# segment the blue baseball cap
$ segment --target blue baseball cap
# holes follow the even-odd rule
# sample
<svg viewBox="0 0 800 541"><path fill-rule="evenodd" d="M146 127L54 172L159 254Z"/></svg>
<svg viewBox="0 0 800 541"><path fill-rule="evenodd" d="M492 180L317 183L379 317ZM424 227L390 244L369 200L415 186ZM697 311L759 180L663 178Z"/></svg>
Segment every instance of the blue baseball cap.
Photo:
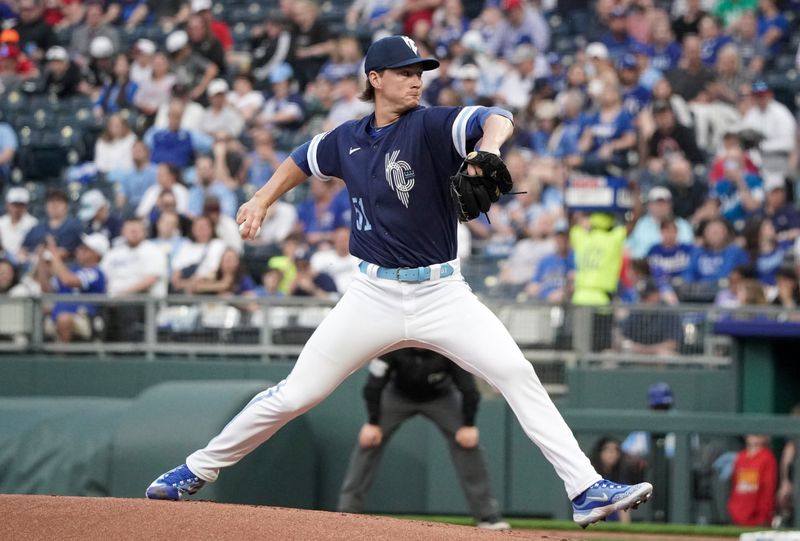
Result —
<svg viewBox="0 0 800 541"><path fill-rule="evenodd" d="M751 91L755 94L770 92L770 88L766 82L762 80L757 80L752 83Z"/></svg>
<svg viewBox="0 0 800 541"><path fill-rule="evenodd" d="M417 47L413 40L406 36L389 36L376 41L368 49L365 60L365 73L386 69L397 68L413 65L420 64L425 72L439 67L439 61L433 58L423 58L419 56Z"/></svg>
<svg viewBox="0 0 800 541"><path fill-rule="evenodd" d="M269 77L269 81L273 84L283 82L291 79L294 75L292 67L286 63L282 63L277 66L270 72Z"/></svg>
<svg viewBox="0 0 800 541"><path fill-rule="evenodd" d="M648 403L650 407L671 407L673 403L673 395L671 387L666 382L658 382L650 385L648 389Z"/></svg>
<svg viewBox="0 0 800 541"><path fill-rule="evenodd" d="M633 54L627 53L620 58L617 63L619 69L635 69L638 65L636 57Z"/></svg>

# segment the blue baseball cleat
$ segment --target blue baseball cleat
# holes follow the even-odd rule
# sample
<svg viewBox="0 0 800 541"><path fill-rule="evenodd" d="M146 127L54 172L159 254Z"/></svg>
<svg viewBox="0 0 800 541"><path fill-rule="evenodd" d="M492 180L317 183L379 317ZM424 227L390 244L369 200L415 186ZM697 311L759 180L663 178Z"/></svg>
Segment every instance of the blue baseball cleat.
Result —
<svg viewBox="0 0 800 541"><path fill-rule="evenodd" d="M651 484L646 482L633 485L618 484L608 480L600 480L586 490L572 501L573 511L573 520L583 528L598 521L603 520L614 512L636 507L650 498L653 488Z"/></svg>
<svg viewBox="0 0 800 541"><path fill-rule="evenodd" d="M205 481L199 478L188 468L186 463L165 473L156 479L146 490L146 496L148 499L169 500L179 500L195 493L205 485Z"/></svg>

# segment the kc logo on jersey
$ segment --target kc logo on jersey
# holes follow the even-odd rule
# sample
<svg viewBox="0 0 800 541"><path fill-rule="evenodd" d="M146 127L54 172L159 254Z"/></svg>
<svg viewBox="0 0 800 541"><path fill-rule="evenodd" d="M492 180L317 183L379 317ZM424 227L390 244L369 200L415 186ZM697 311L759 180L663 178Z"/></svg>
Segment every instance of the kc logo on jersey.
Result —
<svg viewBox="0 0 800 541"><path fill-rule="evenodd" d="M385 170L386 178L392 190L396 192L399 199L407 209L409 204L409 193L414 186L415 178L414 171L408 163L402 160L398 161L399 150L389 152L385 156Z"/></svg>

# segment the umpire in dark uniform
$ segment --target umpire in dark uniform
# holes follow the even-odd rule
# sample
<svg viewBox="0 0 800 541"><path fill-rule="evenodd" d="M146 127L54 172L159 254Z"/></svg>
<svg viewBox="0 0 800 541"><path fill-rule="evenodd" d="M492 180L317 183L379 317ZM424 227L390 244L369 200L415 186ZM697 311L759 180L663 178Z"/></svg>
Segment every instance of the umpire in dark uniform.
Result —
<svg viewBox="0 0 800 541"><path fill-rule="evenodd" d="M509 524L502 519L495 499L492 494L484 455L479 445L479 432L474 423L480 397L473 376L440 354L425 349L407 348L392 352L372 361L369 368L370 373L363 392L368 412L368 422L362 426L341 490L338 509L343 512L359 513L363 511L365 497L373 482L386 444L402 423L420 413L434 422L445 437L458 475L472 514L480 528L495 529L510 529Z"/></svg>

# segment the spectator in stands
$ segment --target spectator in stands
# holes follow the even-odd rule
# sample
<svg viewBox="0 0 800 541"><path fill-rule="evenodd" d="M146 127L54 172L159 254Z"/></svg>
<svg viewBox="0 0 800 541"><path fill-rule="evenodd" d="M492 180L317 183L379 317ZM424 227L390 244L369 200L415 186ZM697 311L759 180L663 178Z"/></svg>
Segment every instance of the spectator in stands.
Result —
<svg viewBox="0 0 800 541"><path fill-rule="evenodd" d="M340 225L346 223L340 208L337 208L333 183L313 177L311 181L310 198L299 205L298 210L299 225L301 225L306 239L310 244L315 245L321 242L331 240L334 230Z"/></svg>
<svg viewBox="0 0 800 541"><path fill-rule="evenodd" d="M137 140L136 136L121 115L117 113L107 117L104 129L95 143L94 163L100 173L109 173L116 170L129 170L133 168L133 147Z"/></svg>
<svg viewBox="0 0 800 541"><path fill-rule="evenodd" d="M702 243L693 250L688 267L684 276L685 282L694 283L717 284L721 279L726 278L731 271L738 266L748 264L748 258L746 252L740 247L731 241L732 227L723 219L717 218L711 220L706 223L702 233Z"/></svg>
<svg viewBox="0 0 800 541"><path fill-rule="evenodd" d="M659 172L665 170L666 162L674 156L681 156L689 160L693 165L704 163L705 159L704 153L698 148L693 129L679 123L669 102L664 100L658 100L653 102L652 108L655 130L647 142L648 170L652 172Z"/></svg>
<svg viewBox="0 0 800 541"><path fill-rule="evenodd" d="M166 256L168 273L172 275L172 261L181 248L184 243L188 242L187 238L182 235L180 217L174 210L162 210L155 224L156 236L150 241Z"/></svg>
<svg viewBox="0 0 800 541"><path fill-rule="evenodd" d="M274 255L268 259L267 266L268 269L278 269L281 273L281 281L278 288L283 294L288 295L290 291L290 287L296 276L297 271L295 263L296 256L302 252L307 252L309 248L302 235L298 233L294 232L286 237L280 245L281 255Z"/></svg>
<svg viewBox="0 0 800 541"><path fill-rule="evenodd" d="M764 189L766 193L763 207L755 212L753 216L754 219L770 219L777 235L776 239L780 246L789 249L800 235L800 212L789 202L787 197L786 180L782 174L766 171L764 175Z"/></svg>
<svg viewBox="0 0 800 541"><path fill-rule="evenodd" d="M97 233L81 236L81 242L75 250L75 263L67 264L64 260L54 238L48 235L45 244L41 249L35 275L44 293L70 294L106 294L106 277L99 265L101 260L109 250L109 241L104 235ZM45 324L45 330L47 334L55 335L59 342L70 343L75 338L90 339L93 333L93 320L99 310L95 304L82 302L76 303L59 302L54 305Z"/></svg>
<svg viewBox="0 0 800 541"><path fill-rule="evenodd" d="M606 213L593 213L589 216L577 216L575 224L570 229L569 240L575 255L575 284L572 302L577 305L608 305L617 289L622 263L624 244L629 228L622 225L616 225L614 216Z"/></svg>
<svg viewBox="0 0 800 541"><path fill-rule="evenodd" d="M463 4L461 0L444 0L433 13L432 26L429 35L429 39L435 48L448 48L453 44L459 42L461 37L470 27L470 19L465 16Z"/></svg>
<svg viewBox="0 0 800 541"><path fill-rule="evenodd" d="M0 187L6 185L10 179L11 167L14 161L18 147L18 140L15 132L11 125L6 122L0 121Z"/></svg>
<svg viewBox="0 0 800 541"><path fill-rule="evenodd" d="M151 162L158 164L166 164L181 168L189 166L194 160L194 147L191 133L185 129L181 128L181 122L185 111L183 100L174 99L169 103L168 116L168 125L166 129L160 129L154 128L150 133L152 141L150 145L152 149Z"/></svg>
<svg viewBox="0 0 800 541"><path fill-rule="evenodd" d="M17 5L19 20L15 28L19 35L19 47L32 59L38 61L44 56L45 51L49 51L57 42L56 37L53 31L43 18L43 5L42 0L21 0Z"/></svg>
<svg viewBox="0 0 800 541"><path fill-rule="evenodd" d="M786 44L790 28L790 23L779 9L775 0L758 0L759 13L757 31L760 44L765 48L769 55L773 58L783 52Z"/></svg>
<svg viewBox="0 0 800 541"><path fill-rule="evenodd" d="M749 10L741 14L736 26L734 37L734 43L737 47L740 54L742 66L751 77L761 73L768 54L766 49L758 38L757 27L758 23L755 11Z"/></svg>
<svg viewBox="0 0 800 541"><path fill-rule="evenodd" d="M183 0L145 0L138 4L131 14L127 21L126 27L130 29L136 28L141 23L148 20L154 20L161 28L165 32L169 32L178 27L182 26L187 20L191 12L189 3Z"/></svg>
<svg viewBox="0 0 800 541"><path fill-rule="evenodd" d="M633 311L619 326L618 347L620 351L649 355L670 355L677 354L682 338L681 320L678 314L674 312L666 312L657 308L662 302L660 288L654 279L648 279L641 286L640 293L640 304L650 305L645 309Z"/></svg>
<svg viewBox="0 0 800 541"><path fill-rule="evenodd" d="M348 121L358 119L369 114L373 109L372 105L359 99L359 84L357 76L353 75L349 75L343 77L336 82L334 91L335 101L327 117L323 127L323 131L329 131Z"/></svg>
<svg viewBox="0 0 800 541"><path fill-rule="evenodd" d="M292 41L292 37L286 26L286 22L279 18L275 18L270 15L262 25L258 25L253 28L250 40L250 49L252 53L251 69L255 86L262 90L268 87L269 77L274 69L288 61Z"/></svg>
<svg viewBox="0 0 800 541"><path fill-rule="evenodd" d="M295 206L290 203L281 200L274 202L267 211L265 219L262 225L261 232L257 240L249 242L251 246L255 244L265 246L269 249L282 243L297 227L297 210Z"/></svg>
<svg viewBox="0 0 800 541"><path fill-rule="evenodd" d="M690 34L684 37L682 56L676 68L667 72L665 75L674 92L688 102L708 99L707 86L714 81L714 74L712 69L704 64L701 55L701 39L695 35Z"/></svg>
<svg viewBox="0 0 800 541"><path fill-rule="evenodd" d="M775 286L777 272L781 267L789 251L778 243L776 231L772 223L768 218L755 221L751 221L745 229L744 233L747 249L750 255L750 262L755 267L757 279L763 284L769 286Z"/></svg>
<svg viewBox="0 0 800 541"><path fill-rule="evenodd" d="M289 288L289 293L291 296L308 297L313 297L321 299L336 299L342 292L337 292L336 283L330 275L323 271L315 272L312 268L310 262L311 252L306 248L300 248L295 256L295 262L296 274Z"/></svg>
<svg viewBox="0 0 800 541"><path fill-rule="evenodd" d="M135 41L131 48L130 54L131 58L129 78L140 87L144 84L149 83L152 79L153 61L156 51L156 46L154 42L148 39L143 38Z"/></svg>
<svg viewBox="0 0 800 541"><path fill-rule="evenodd" d="M286 294L278 288L283 278L282 272L278 269L274 268L269 268L262 274L261 285L256 288L255 292L257 297L262 298L282 297Z"/></svg>
<svg viewBox="0 0 800 541"><path fill-rule="evenodd" d="M247 181L251 184L257 187L263 186L271 177L273 173L286 157L285 153L275 149L273 136L271 131L267 129L258 127L252 130L251 134L253 142L253 150L248 156L248 168Z"/></svg>
<svg viewBox="0 0 800 541"><path fill-rule="evenodd" d="M715 295L714 300L714 306L721 308L735 308L741 306L740 297L740 292L745 282L751 282L755 281L755 271L753 267L749 265L739 265L731 270L727 277L727 283L726 287L719 289Z"/></svg>
<svg viewBox="0 0 800 541"><path fill-rule="evenodd" d="M453 56L449 50L445 50L443 54L439 57L440 65L436 70L432 70L429 77L435 76L434 80L427 81L423 81L423 98L426 103L433 104L437 104L441 91L446 88L452 88L456 82L456 69Z"/></svg>
<svg viewBox="0 0 800 541"><path fill-rule="evenodd" d="M776 291L772 304L778 306L796 311L800 303L800 286L797 273L791 266L782 266L776 273ZM780 488L778 497L780 506L781 493ZM791 318L796 319L796 316Z"/></svg>
<svg viewBox="0 0 800 541"><path fill-rule="evenodd" d="M190 98L194 100L204 99L208 84L219 74L218 66L197 53L193 50L186 32L182 30L177 30L168 35L166 42L166 49L171 58L171 71L175 76L175 84L188 89Z"/></svg>
<svg viewBox="0 0 800 541"><path fill-rule="evenodd" d="M45 209L46 219L42 220L28 232L22 244L22 249L20 253L20 261L28 261L28 254L34 253L40 245L44 245L47 235L54 236L57 245L62 252L62 258L68 258L80 242L80 236L83 230L83 226L78 219L69 215L69 200L67 194L59 189L52 189L47 192L45 199Z"/></svg>
<svg viewBox="0 0 800 541"><path fill-rule="evenodd" d="M628 153L636 147L636 136L631 115L622 108L621 98L618 85L612 81L604 81L599 96L599 107L597 112L588 115L585 119L585 127L579 142L579 147L583 156L578 168L592 174L611 174L619 176L629 167Z"/></svg>
<svg viewBox="0 0 800 541"><path fill-rule="evenodd" d="M714 216L717 208L720 216L732 224L736 231L741 231L744 226L744 221L747 214L757 211L761 206L764 200L764 191L763 182L760 176L746 171L746 156L740 147L733 146L727 150L725 164L724 177L717 182L711 189L707 200L704 206L699 212L704 217Z"/></svg>
<svg viewBox="0 0 800 541"><path fill-rule="evenodd" d="M662 186L656 186L649 191L647 197L647 212L637 222L627 240L626 244L633 258L638 259L646 257L652 247L658 244L661 239L661 223L668 219L673 221L678 229L677 240L679 244L691 244L694 239L692 226L682 218L673 216L672 195L669 189Z"/></svg>
<svg viewBox="0 0 800 541"><path fill-rule="evenodd" d="M82 66L82 92L93 97L105 86L109 86L113 84L115 78L114 73L115 48L113 43L107 36L97 36L91 42L89 48L89 54L87 58L75 60Z"/></svg>
<svg viewBox="0 0 800 541"><path fill-rule="evenodd" d="M768 445L769 441L768 437L763 435L750 434L745 437L745 448L736 455L731 481L731 492L727 504L727 509L733 523L740 526L770 526L773 515L775 498L777 486L777 462Z"/></svg>
<svg viewBox="0 0 800 541"><path fill-rule="evenodd" d="M455 88L459 95L461 102L466 106L478 105L481 102L488 98L480 93L479 82L481 77L480 68L476 65L472 63L465 63L456 72L457 84Z"/></svg>
<svg viewBox="0 0 800 541"><path fill-rule="evenodd" d="M621 483L631 483L635 484L643 480L643 471L645 464L640 460L622 451L620 441L612 437L602 437L595 445L589 456L593 467L605 478L621 479ZM630 511L623 511L609 515L608 520L614 522L631 523Z"/></svg>
<svg viewBox="0 0 800 541"><path fill-rule="evenodd" d="M288 64L282 64L274 69L269 76L273 95L266 101L263 108L257 118L257 123L266 128L281 128L287 130L295 130L301 126L305 116L302 97L298 94L292 93L290 88L293 70Z"/></svg>
<svg viewBox="0 0 800 541"><path fill-rule="evenodd" d="M670 284L677 278L682 277L688 268L693 248L692 242L680 242L678 227L674 219L668 218L661 221L660 225L661 241L649 249L646 259L653 277L661 288L665 283Z"/></svg>
<svg viewBox="0 0 800 541"><path fill-rule="evenodd" d="M715 68L716 74L716 79L709 87L709 91L711 99L734 106L737 104L739 98L738 94L739 90L742 86L751 82L750 75L741 67L741 61L737 45L730 41L719 49Z"/></svg>
<svg viewBox="0 0 800 541"><path fill-rule="evenodd" d="M339 293L344 293L358 270L359 260L349 252L350 227L346 225L341 225L334 230L332 248L318 250L312 255L310 261L311 271L316 274L325 273L332 277Z"/></svg>
<svg viewBox="0 0 800 541"><path fill-rule="evenodd" d="M708 185L695 175L688 160L679 156L674 156L667 163L667 169L666 186L672 195L672 203L674 215L684 219L695 227L699 222L695 215L705 202L708 191Z"/></svg>
<svg viewBox="0 0 800 541"><path fill-rule="evenodd" d="M333 50L335 43L328 27L320 18L320 7L312 0L296 0L293 4L292 12L291 47L291 56L289 61L294 71L301 91L311 81L315 78Z"/></svg>
<svg viewBox="0 0 800 541"><path fill-rule="evenodd" d="M534 46L525 43L516 47L507 57L508 61L512 66L503 77L495 97L497 102L517 111L522 111L527 105L534 88L536 79L547 74L547 63L543 56L539 54Z"/></svg>
<svg viewBox="0 0 800 541"><path fill-rule="evenodd" d="M0 244L7 255L12 261L16 261L25 238L30 230L37 225L38 220L27 211L30 200L30 193L24 187L12 187L5 193L5 207L6 213L0 217Z"/></svg>
<svg viewBox="0 0 800 541"><path fill-rule="evenodd" d="M122 222L118 216L112 210L109 202L100 190L93 189L84 193L80 199L80 207L77 213L77 217L85 224L84 233L90 235L97 233L101 234L107 238L109 242L114 240L120 235L122 227Z"/></svg>
<svg viewBox="0 0 800 541"><path fill-rule="evenodd" d="M238 72L233 83L233 89L227 94L227 103L235 109L247 125L251 124L255 117L262 108L265 100L263 93L254 90L252 77L246 72Z"/></svg>
<svg viewBox="0 0 800 541"><path fill-rule="evenodd" d="M217 19L213 16L211 0L191 0L191 13L200 16L209 29L211 33L219 42L225 52L229 52L233 47L233 40L230 29L225 21Z"/></svg>
<svg viewBox="0 0 800 541"><path fill-rule="evenodd" d="M769 86L763 81L753 82L752 90L755 106L749 109L742 120L742 127L751 128L762 133L765 138L759 145L763 160L762 167L766 170L776 171L785 174L789 171L789 156L795 150L796 140L797 123L792 114L787 107L773 98L773 94Z"/></svg>
<svg viewBox="0 0 800 541"><path fill-rule="evenodd" d="M116 207L121 210L137 208L147 189L156 184L157 170L158 166L150 161L149 149L145 143L139 139L134 142L131 152L133 165L127 170L117 170L111 173L110 178L118 183L119 189L117 190Z"/></svg>
<svg viewBox="0 0 800 541"><path fill-rule="evenodd" d="M139 217L148 217L160 196L163 192L168 191L173 194L176 202L176 211L180 214L184 214L188 213L188 208L189 194L187 188L182 184L180 169L174 165L166 163L162 163L158 165L156 176L156 183L146 190L142 197L135 214Z"/></svg>
<svg viewBox="0 0 800 541"><path fill-rule="evenodd" d="M78 58L89 58L90 49L90 45L95 38L99 36L103 36L109 39L112 43L114 52L120 52L120 42L118 30L112 26L104 22L104 7L102 1L94 0L85 3L85 14L83 23L72 29L69 49L72 53L78 55Z"/></svg>
<svg viewBox="0 0 800 541"><path fill-rule="evenodd" d="M19 271L10 260L4 258L0 258L0 295L7 296L18 296L13 293L19 284Z"/></svg>
<svg viewBox="0 0 800 541"><path fill-rule="evenodd" d="M203 205L202 214L208 217L211 221L217 238L221 239L227 247L233 249L238 253L242 253L244 245L240 235L238 225L233 217L227 215L222 212L219 198L212 195L205 198Z"/></svg>
<svg viewBox="0 0 800 541"><path fill-rule="evenodd" d="M205 110L201 120L202 129L209 135L219 137L239 137L244 127L244 121L238 111L227 103L227 98L229 90L228 83L223 79L214 79L208 86L208 95L209 105Z"/></svg>
<svg viewBox="0 0 800 541"><path fill-rule="evenodd" d="M610 10L608 21L608 32L602 36L600 41L606 46L609 52L610 59L614 62L620 59L629 51L636 41L629 33L627 18L628 16L628 9L623 5L617 5Z"/></svg>
<svg viewBox="0 0 800 541"><path fill-rule="evenodd" d="M0 46L0 82L5 93L21 88L26 81L32 81L37 79L41 76L38 67L21 52L17 43L2 43ZM1 33L9 32L8 30Z"/></svg>
<svg viewBox="0 0 800 541"><path fill-rule="evenodd" d="M240 295L247 296L256 296L256 284L249 274L238 253L231 249L226 249L221 258L219 268L214 276L199 278L194 285L193 292L197 294L216 294L222 296Z"/></svg>
<svg viewBox="0 0 800 541"><path fill-rule="evenodd" d="M518 47L524 43L532 46L539 51L547 51L550 43L550 29L538 8L521 0L504 0L501 2L503 14L505 18L500 25L498 33L492 39L488 48L498 57L504 58L509 61Z"/></svg>
<svg viewBox="0 0 800 541"><path fill-rule="evenodd" d="M568 224L564 221L559 221L554 228L555 251L540 260L525 289L526 293L533 298L549 302L559 303L567 301L570 295L572 275L575 269L574 255L570 249L568 233Z"/></svg>
<svg viewBox="0 0 800 541"><path fill-rule="evenodd" d="M68 98L77 95L81 92L81 87L82 79L81 72L77 65L70 60L67 50L60 46L52 46L47 52L45 56L46 64L43 73L42 91L47 94L55 95L59 99Z"/></svg>
<svg viewBox="0 0 800 541"><path fill-rule="evenodd" d="M217 198L223 214L230 217L234 217L238 206L236 195L223 183L215 177L214 159L209 156L201 155L195 161L196 179L194 185L189 189L188 198L188 211L190 215L195 216L202 214L203 207L206 197L213 196Z"/></svg>
<svg viewBox="0 0 800 541"><path fill-rule="evenodd" d="M703 63L707 66L712 66L716 64L718 54L721 48L732 41L732 38L722 32L720 20L712 15L706 15L700 20L699 35L701 42L701 47L700 56Z"/></svg>
<svg viewBox="0 0 800 541"><path fill-rule="evenodd" d="M701 0L687 0L684 4L685 8L679 16L672 21L672 28L678 42L682 43L685 37L690 34L699 34L699 25L700 21L706 14L701 5ZM678 4L677 2L672 6L674 7Z"/></svg>
<svg viewBox="0 0 800 541"><path fill-rule="evenodd" d="M133 109L135 105L136 95L139 89L138 84L130 79L130 63L127 56L123 54L118 54L114 60L113 79L105 83L100 91L99 96L95 102L95 113L99 118L104 114L110 114L117 113L123 110L128 110Z"/></svg>
<svg viewBox="0 0 800 541"><path fill-rule="evenodd" d="M164 54L159 52L153 55L150 78L145 81L141 81L138 90L133 99L135 105L141 113L148 117L148 125L152 124L159 109L169 103L176 78L170 71L170 65L168 57Z"/></svg>
<svg viewBox="0 0 800 541"><path fill-rule="evenodd" d="M737 154L737 151L743 153L744 157L743 167L746 173L759 175L759 168L751 155L751 152L745 151L739 132L738 128L729 128L724 134L722 139L721 146L718 150L711 165L708 175L709 184L713 186L717 182L726 177L726 167L730 165L728 152L734 149L734 158Z"/></svg>
<svg viewBox="0 0 800 541"><path fill-rule="evenodd" d="M364 56L357 38L352 35L342 35L337 39L329 61L320 69L320 76L331 81L338 81L344 78L352 76L358 77L360 74L362 61Z"/></svg>
<svg viewBox="0 0 800 541"><path fill-rule="evenodd" d="M223 241L215 237L213 224L207 216L199 215L193 219L190 242L183 244L175 256L172 263L171 287L174 292L192 294L195 290L195 286L202 278L214 278L219 269L221 259L226 247Z"/></svg>
<svg viewBox="0 0 800 541"><path fill-rule="evenodd" d="M634 53L626 53L619 58L616 64L621 87L623 106L634 119L649 103L652 97L651 90L640 82L640 70L638 58Z"/></svg>
<svg viewBox="0 0 800 541"><path fill-rule="evenodd" d="M677 41L670 26L669 19L662 17L653 21L652 30L652 48L650 52L651 62L651 67L662 73L664 73L677 67L681 56L681 47Z"/></svg>
<svg viewBox="0 0 800 541"><path fill-rule="evenodd" d="M224 49L219 41L211 30L208 23L203 17L198 14L192 14L188 20L186 30L189 40L190 47L194 53L213 63L218 68L218 74L224 75L226 71L226 57Z"/></svg>

